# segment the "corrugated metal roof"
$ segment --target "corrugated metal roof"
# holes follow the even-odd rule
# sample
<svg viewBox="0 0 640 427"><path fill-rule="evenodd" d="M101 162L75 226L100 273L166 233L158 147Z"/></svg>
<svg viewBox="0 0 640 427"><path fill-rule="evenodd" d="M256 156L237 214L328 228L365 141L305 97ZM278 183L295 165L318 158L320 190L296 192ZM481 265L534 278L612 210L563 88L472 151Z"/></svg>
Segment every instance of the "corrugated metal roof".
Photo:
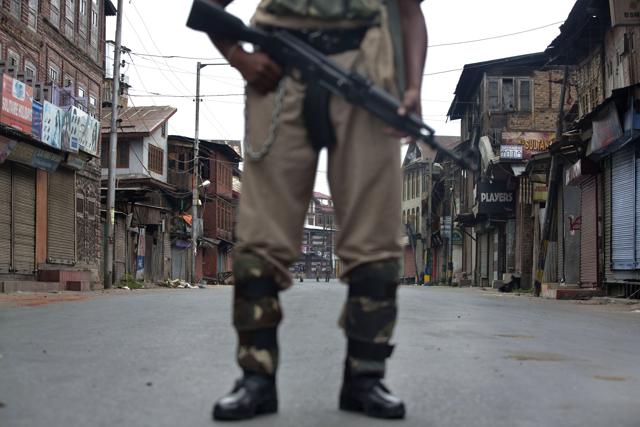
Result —
<svg viewBox="0 0 640 427"><path fill-rule="evenodd" d="M174 114L178 111L175 107L167 106L145 106L141 107L132 107L124 109L118 113L118 134L132 134L148 136L157 129ZM101 121L102 133L108 133L111 125L111 110L104 110L103 116Z"/></svg>

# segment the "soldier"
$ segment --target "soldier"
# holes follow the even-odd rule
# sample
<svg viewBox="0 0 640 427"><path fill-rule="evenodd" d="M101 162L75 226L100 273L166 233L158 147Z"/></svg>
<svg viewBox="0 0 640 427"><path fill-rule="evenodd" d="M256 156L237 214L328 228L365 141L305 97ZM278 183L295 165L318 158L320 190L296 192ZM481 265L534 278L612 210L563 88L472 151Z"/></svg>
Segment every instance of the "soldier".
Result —
<svg viewBox="0 0 640 427"><path fill-rule="evenodd" d="M328 177L341 230L337 234L336 251L345 264L340 278L348 284L348 296L339 323L346 335L347 349L339 406L343 410L363 412L370 417L401 418L405 415L404 405L382 382L385 372L385 361L392 353L390 342L397 315L396 297L401 249L399 245L401 176L398 137L373 115L323 91L311 82L305 84L284 76L279 66L261 51L247 52L235 40L213 39L219 50L247 81L245 152L246 156L237 235L238 241L233 267L235 277L233 322L238 334L237 361L243 372L232 391L215 404L214 419L242 419L277 411L276 371L278 366L277 326L283 318L278 293L292 285L287 267L298 258L301 232L312 193L319 149L326 144L329 154ZM344 67L360 72L388 91L400 96L403 102L401 114L411 111L419 112L420 91L427 44L427 31L418 0L341 0L261 0L252 22L265 30L284 29L316 48ZM226 6L231 1L215 0Z"/></svg>

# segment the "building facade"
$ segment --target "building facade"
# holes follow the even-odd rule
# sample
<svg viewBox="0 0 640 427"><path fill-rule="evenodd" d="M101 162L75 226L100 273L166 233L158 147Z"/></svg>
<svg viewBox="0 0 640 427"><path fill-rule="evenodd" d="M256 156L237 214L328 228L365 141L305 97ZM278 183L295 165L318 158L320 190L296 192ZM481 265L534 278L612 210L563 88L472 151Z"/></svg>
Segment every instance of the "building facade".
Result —
<svg viewBox="0 0 640 427"><path fill-rule="evenodd" d="M473 256L475 262L461 262L465 269L460 271L457 280L468 279L481 286L499 286L515 276L527 287L532 282L534 249L531 245L539 212L545 200L546 189L537 187L530 177L525 175L526 166L533 156L547 152L555 137L563 74L563 67L547 64L548 58L544 52L465 65L455 92L455 97L449 111L450 119L461 119L461 136L464 143L479 153L479 171L473 174L458 170L452 172L454 197L452 215L456 227L470 235L462 238L462 253ZM570 89L565 103L572 105L575 100L575 89ZM475 245L475 251L464 248L467 244ZM476 197L470 198L471 188Z"/></svg>
<svg viewBox="0 0 640 427"><path fill-rule="evenodd" d="M0 209L0 277L5 291L24 289L82 290L101 286L100 275L101 244L99 144L104 51L105 15L115 15L115 8L109 0L59 1L16 0L2 2L0 9L0 69L2 73L2 109L0 116Z"/></svg>

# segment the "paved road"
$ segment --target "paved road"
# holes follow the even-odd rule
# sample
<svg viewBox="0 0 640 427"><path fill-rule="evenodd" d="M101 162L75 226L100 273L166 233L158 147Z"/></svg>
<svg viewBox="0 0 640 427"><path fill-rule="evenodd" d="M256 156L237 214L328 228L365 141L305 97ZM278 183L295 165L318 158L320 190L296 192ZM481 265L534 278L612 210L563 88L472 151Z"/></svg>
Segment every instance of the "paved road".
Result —
<svg viewBox="0 0 640 427"><path fill-rule="evenodd" d="M401 308L396 351L389 368L389 385L407 400L408 418L398 426L608 426L640 426L640 313L609 312L581 305L522 297L503 297L478 290L403 287L400 292ZM212 289L141 291L36 307L0 307L0 425L4 427L173 426L211 427L210 410L214 398L227 391L238 373L232 361L235 338L230 328L230 287ZM280 385L281 413L241 425L279 426L366 426L383 424L336 410L344 341L335 324L346 289L338 284L306 282L283 294L285 318L280 337L284 344Z"/></svg>

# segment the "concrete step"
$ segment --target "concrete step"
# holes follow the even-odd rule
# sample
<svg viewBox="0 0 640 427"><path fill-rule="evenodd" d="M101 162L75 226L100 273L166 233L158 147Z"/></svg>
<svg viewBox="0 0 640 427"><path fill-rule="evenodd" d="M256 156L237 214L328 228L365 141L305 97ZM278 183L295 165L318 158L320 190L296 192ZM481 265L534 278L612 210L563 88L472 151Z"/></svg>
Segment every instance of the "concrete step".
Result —
<svg viewBox="0 0 640 427"><path fill-rule="evenodd" d="M45 282L37 281L17 280L15 281L6 281L0 282L0 292L4 293L21 292L53 292L62 290L59 282Z"/></svg>
<svg viewBox="0 0 640 427"><path fill-rule="evenodd" d="M547 299L568 300L588 299L595 297L603 296L604 294L603 290L595 288L580 288L570 287L566 288L558 287L550 287L542 290L542 297Z"/></svg>

